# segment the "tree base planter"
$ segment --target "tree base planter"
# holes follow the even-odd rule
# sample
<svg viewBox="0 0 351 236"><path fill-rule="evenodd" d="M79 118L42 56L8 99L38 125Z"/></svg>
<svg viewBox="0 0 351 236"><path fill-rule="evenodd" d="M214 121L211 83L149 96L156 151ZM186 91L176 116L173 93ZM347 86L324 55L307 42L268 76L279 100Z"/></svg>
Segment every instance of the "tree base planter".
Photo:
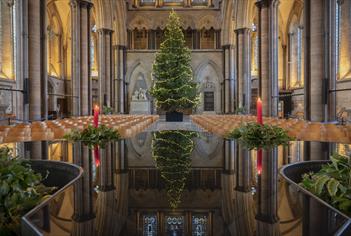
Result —
<svg viewBox="0 0 351 236"><path fill-rule="evenodd" d="M58 188L47 198L35 207L22 217L21 223L21 227L22 235L28 235L32 236L37 235L44 235L29 221L30 217L39 211L47 205L49 201L50 201L63 191L70 186L80 178L83 172L82 168L76 165L68 163L55 161L41 160L29 160L32 169L37 173L40 173L43 177L48 176L43 180L43 184L48 187L54 187Z"/></svg>
<svg viewBox="0 0 351 236"><path fill-rule="evenodd" d="M303 196L310 198L323 205L329 210L336 213L344 218L345 218L345 222L338 230L334 235L350 235L351 231L351 219L350 217L334 207L330 204L312 193L298 184L302 181L302 176L311 172L316 173L320 171L323 165L331 163L331 161L324 160L326 161L320 160L322 161L310 161L300 162L284 166L280 172L281 176L289 183L295 187L299 192L303 193Z"/></svg>
<svg viewBox="0 0 351 236"><path fill-rule="evenodd" d="M183 113L179 112L166 112L166 122L182 122L183 120Z"/></svg>

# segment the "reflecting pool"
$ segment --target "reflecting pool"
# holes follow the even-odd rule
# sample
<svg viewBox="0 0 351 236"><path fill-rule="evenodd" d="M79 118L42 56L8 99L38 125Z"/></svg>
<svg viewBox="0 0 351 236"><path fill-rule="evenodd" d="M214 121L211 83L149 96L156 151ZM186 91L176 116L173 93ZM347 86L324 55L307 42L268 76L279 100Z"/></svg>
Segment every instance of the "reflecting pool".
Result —
<svg viewBox="0 0 351 236"><path fill-rule="evenodd" d="M93 152L81 143L68 143L64 141L49 142L47 152L48 159L69 162L81 166L84 170L83 178L50 201L49 205L38 210L29 218L29 222L46 235L200 235L313 235L332 235L339 230L344 232L339 235L350 235L348 229L342 228L347 219L341 215L328 209L316 201L305 197L280 177L279 170L283 165L304 160L303 151L307 144L302 142L292 142L289 147L279 147L264 155L261 175L256 172L256 151L248 151L234 141L225 140L209 133L189 131L161 131L141 133L132 138L108 144L105 148L99 150L100 159L98 163ZM15 149L20 150L18 154L25 157L34 157L29 150L44 144L40 142L8 144ZM351 147L347 145L327 144L332 145L340 152L348 152Z"/></svg>

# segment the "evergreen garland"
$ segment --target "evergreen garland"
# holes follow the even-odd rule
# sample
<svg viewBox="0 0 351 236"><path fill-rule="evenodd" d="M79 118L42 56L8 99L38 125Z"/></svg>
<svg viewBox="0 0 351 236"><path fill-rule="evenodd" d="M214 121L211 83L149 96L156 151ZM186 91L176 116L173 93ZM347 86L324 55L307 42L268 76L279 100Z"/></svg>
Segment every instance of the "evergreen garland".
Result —
<svg viewBox="0 0 351 236"><path fill-rule="evenodd" d="M162 131L153 133L152 150L153 157L156 162L156 166L159 171L164 182L171 208L175 209L179 205L182 193L185 187L186 181L191 170L191 154L194 148L194 141L192 140L196 135L196 133L191 131Z"/></svg>
<svg viewBox="0 0 351 236"><path fill-rule="evenodd" d="M182 32L180 20L176 13L172 11L169 16L169 19L165 31L165 39L160 47L160 51L157 53L155 61L153 65L153 75L155 80L154 85L150 92L152 96L156 99L156 103L157 107L165 111L170 112L193 108L198 104L199 98L197 92L197 84L193 81L191 63L191 52L185 45L184 33Z"/></svg>

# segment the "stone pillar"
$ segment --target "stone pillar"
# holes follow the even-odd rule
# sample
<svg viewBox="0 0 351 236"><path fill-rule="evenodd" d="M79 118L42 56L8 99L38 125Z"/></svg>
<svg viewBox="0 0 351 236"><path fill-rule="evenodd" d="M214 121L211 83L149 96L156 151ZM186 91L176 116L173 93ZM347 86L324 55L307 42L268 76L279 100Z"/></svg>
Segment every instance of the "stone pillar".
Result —
<svg viewBox="0 0 351 236"><path fill-rule="evenodd" d="M236 59L236 67L237 89L238 93L236 98L237 102L236 103L238 108L240 107L245 109L245 113L248 114L250 113L251 95L251 47L250 49L251 42L250 38L251 32L249 28L241 28L235 30L236 34L236 51L237 55Z"/></svg>
<svg viewBox="0 0 351 236"><path fill-rule="evenodd" d="M46 1L36 0L25 2L26 6L24 10L27 10L27 19L26 26L28 35L27 46L24 50L26 50L28 54L28 61L22 63L28 63L29 93L29 116L25 117L31 120L40 120L46 116L47 86L46 50L46 41L45 37L46 31Z"/></svg>
<svg viewBox="0 0 351 236"><path fill-rule="evenodd" d="M87 0L70 0L71 12L71 23L72 63L72 111L74 116L87 115L91 114L92 109L92 105L90 69L90 21L90 10L93 5L91 1Z"/></svg>
<svg viewBox="0 0 351 236"><path fill-rule="evenodd" d="M125 83L126 75L126 47L122 45L115 45L114 47L115 67L114 88L115 92L114 95L114 104L115 110L119 113L125 113L126 111L126 81Z"/></svg>
<svg viewBox="0 0 351 236"><path fill-rule="evenodd" d="M335 102L334 98L330 97L329 90L330 85L334 86L335 76L335 66L333 66L334 59L331 52L336 48L331 48L335 43L332 38L334 34L330 35L331 26L333 21L331 11L336 8L332 6L334 1L324 0L307 0L304 2L305 20L304 24L305 34L305 119L311 121L322 122L328 120L328 104ZM328 158L328 151L326 146L319 142L307 142L306 144L305 159L315 160L326 159Z"/></svg>
<svg viewBox="0 0 351 236"><path fill-rule="evenodd" d="M257 211L256 215L257 229L257 235L280 235L279 225L278 208L278 148L275 148L267 150L263 150L262 167L262 173L258 176L257 187Z"/></svg>
<svg viewBox="0 0 351 236"><path fill-rule="evenodd" d="M113 31L109 29L102 28L97 30L98 34L99 62L99 100L101 109L104 106L112 107L113 96L112 69L112 35Z"/></svg>
<svg viewBox="0 0 351 236"><path fill-rule="evenodd" d="M259 67L260 89L260 94L263 104L263 116L278 116L279 87L278 84L278 10L279 0L261 0L256 2L256 6L258 7L258 26L259 48Z"/></svg>
<svg viewBox="0 0 351 236"><path fill-rule="evenodd" d="M224 47L223 45L224 57L224 82L223 86L224 97L223 111L225 114L232 113L235 111L235 90L234 65L234 56L233 49L231 45L225 45Z"/></svg>

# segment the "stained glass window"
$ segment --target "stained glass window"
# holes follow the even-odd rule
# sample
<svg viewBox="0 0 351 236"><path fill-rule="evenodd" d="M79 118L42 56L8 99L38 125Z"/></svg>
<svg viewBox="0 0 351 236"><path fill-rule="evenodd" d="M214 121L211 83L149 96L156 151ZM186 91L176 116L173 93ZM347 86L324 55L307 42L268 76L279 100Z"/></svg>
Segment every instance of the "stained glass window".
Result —
<svg viewBox="0 0 351 236"><path fill-rule="evenodd" d="M207 224L208 220L207 215L193 215L192 218L192 235L195 236L203 236L207 235Z"/></svg>
<svg viewBox="0 0 351 236"><path fill-rule="evenodd" d="M184 216L166 216L165 219L166 219L165 221L166 235L173 236L181 236L185 235L184 232Z"/></svg>
<svg viewBox="0 0 351 236"><path fill-rule="evenodd" d="M153 215L144 215L143 218L143 235L146 236L153 236L157 235L157 215L155 214Z"/></svg>

